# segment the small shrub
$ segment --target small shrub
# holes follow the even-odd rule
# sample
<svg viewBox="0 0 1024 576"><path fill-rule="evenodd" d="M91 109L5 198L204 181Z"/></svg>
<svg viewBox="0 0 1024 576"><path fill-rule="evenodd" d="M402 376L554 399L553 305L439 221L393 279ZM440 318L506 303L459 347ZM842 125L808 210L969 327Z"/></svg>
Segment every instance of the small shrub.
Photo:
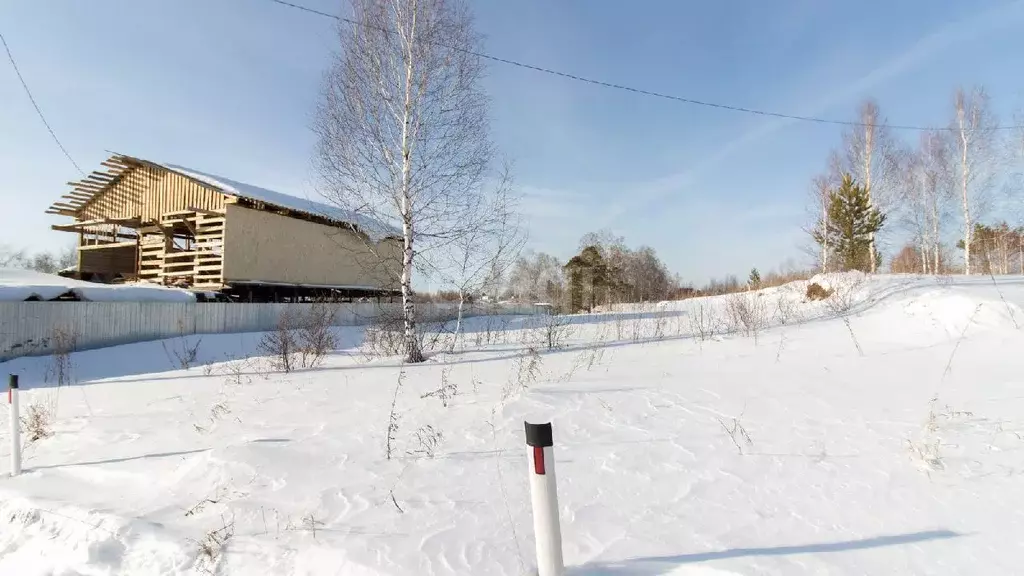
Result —
<svg viewBox="0 0 1024 576"><path fill-rule="evenodd" d="M400 314L390 313L382 313L377 316L366 326L361 350L366 359L404 354L404 322Z"/></svg>
<svg viewBox="0 0 1024 576"><path fill-rule="evenodd" d="M316 302L304 314L291 307L284 307L274 331L267 333L259 343L260 350L269 356L272 368L290 373L295 367L312 368L320 365L326 357L336 346L336 342L333 327L337 309L331 304L324 302Z"/></svg>
<svg viewBox="0 0 1024 576"><path fill-rule="evenodd" d="M197 569L205 574L215 574L218 570L218 565L224 549L228 542L234 535L234 518L229 522L222 517L222 527L209 531L201 541L194 541L198 548Z"/></svg>
<svg viewBox="0 0 1024 576"><path fill-rule="evenodd" d="M811 283L807 286L806 295L807 300L811 301L822 300L826 300L832 295L833 291L832 289L826 289L816 282L815 283Z"/></svg>
<svg viewBox="0 0 1024 576"><path fill-rule="evenodd" d="M74 384L74 366L72 354L77 347L77 336L71 329L60 327L54 329L52 333L53 351L51 355L51 362L43 379L48 383L55 383L58 389L63 386Z"/></svg>
<svg viewBox="0 0 1024 576"><path fill-rule="evenodd" d="M665 328L667 323L667 319L664 312L656 309L654 312L654 324L652 337L657 340L662 340L665 336Z"/></svg>
<svg viewBox="0 0 1024 576"><path fill-rule="evenodd" d="M313 303L300 322L297 338L301 367L308 368L319 366L330 352L336 348L336 341L333 327L337 314L337 306L323 301Z"/></svg>
<svg viewBox="0 0 1024 576"><path fill-rule="evenodd" d="M26 415L21 417L21 425L26 435L27 442L34 442L53 436L52 426L54 422L56 410L52 395L48 397L49 398L36 401L29 405L26 412Z"/></svg>
<svg viewBox="0 0 1024 576"><path fill-rule="evenodd" d="M405 354L405 326L404 317L401 311L386 310L373 317L364 330L364 338L360 349L365 359L381 358ZM444 318L439 318L430 322L420 318L416 324L416 336L419 341L421 350L425 352L435 350L451 350L455 337Z"/></svg>
<svg viewBox="0 0 1024 576"><path fill-rule="evenodd" d="M450 379L451 365L446 365L442 368L441 375L441 383L438 388L430 392L421 395L421 398L436 397L442 402L443 407L447 408L449 404L458 394L458 384Z"/></svg>
<svg viewBox="0 0 1024 576"><path fill-rule="evenodd" d="M259 349L270 358L271 367L275 370L280 370L286 373L291 372L294 366L294 356L298 349L295 332L297 321L296 316L291 307L286 307L281 313L275 330L264 335L259 344Z"/></svg>
<svg viewBox="0 0 1024 576"><path fill-rule="evenodd" d="M565 317L553 314L544 317L544 323L542 327L542 332L543 342L549 351L563 347L567 338L571 335L571 327Z"/></svg>
<svg viewBox="0 0 1024 576"><path fill-rule="evenodd" d="M733 418L731 426L726 424L723 420L719 419L718 420L723 429L730 438L737 449L739 454L743 455L743 447L745 444L748 448L753 447L753 443L752 439L744 427L741 422L742 414L738 418Z"/></svg>
<svg viewBox="0 0 1024 576"><path fill-rule="evenodd" d="M798 313L795 302L785 293L780 293L776 301L776 308L774 317L780 324L785 325L795 320L799 320Z"/></svg>
<svg viewBox="0 0 1024 576"><path fill-rule="evenodd" d="M194 344L189 344L187 337L183 336L175 339L175 343L169 348L166 342L160 342L167 357L172 364L184 370L188 370L197 363L198 353L202 340L198 339Z"/></svg>
<svg viewBox="0 0 1024 576"><path fill-rule="evenodd" d="M844 276L837 278L832 284L830 291L830 297L826 302L830 311L837 316L845 316L853 307L856 302L856 298L861 287L865 281L865 277L861 274L850 273Z"/></svg>
<svg viewBox="0 0 1024 576"><path fill-rule="evenodd" d="M443 439L443 435L441 431L434 428L430 425L425 425L416 430L414 434L418 445L416 449L408 451L407 454L413 456L424 456L428 458L433 458L438 450Z"/></svg>
<svg viewBox="0 0 1024 576"><path fill-rule="evenodd" d="M514 367L509 379L504 387L502 391L501 400L505 401L509 399L514 395L528 389L529 385L535 382L539 379L543 362L542 358L535 348L531 347L522 355L517 358Z"/></svg>
<svg viewBox="0 0 1024 576"><path fill-rule="evenodd" d="M760 331L767 326L768 316L763 297L758 293L737 293L728 297L727 304L727 312L731 326L736 331L742 331L745 336L753 336L756 342Z"/></svg>
<svg viewBox="0 0 1024 576"><path fill-rule="evenodd" d="M690 310L689 319L692 335L702 343L707 340L711 339L717 334L719 327L719 320L712 306L704 300L699 300L694 309Z"/></svg>

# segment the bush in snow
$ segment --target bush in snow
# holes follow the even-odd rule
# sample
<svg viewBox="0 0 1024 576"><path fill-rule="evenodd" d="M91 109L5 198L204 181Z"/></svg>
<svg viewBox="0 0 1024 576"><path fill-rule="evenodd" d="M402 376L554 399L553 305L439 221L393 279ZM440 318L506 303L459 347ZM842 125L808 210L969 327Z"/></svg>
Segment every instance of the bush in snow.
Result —
<svg viewBox="0 0 1024 576"><path fill-rule="evenodd" d="M269 356L271 367L276 370L280 370L287 373L294 368L294 356L298 347L296 340L295 330L297 321L292 308L286 307L279 316L277 326L274 331L266 333L259 343L260 350Z"/></svg>
<svg viewBox="0 0 1024 576"><path fill-rule="evenodd" d="M780 293L777 298L776 303L775 318L780 324L784 325L788 324L792 321L799 321L799 312L797 309L795 301L786 293Z"/></svg>
<svg viewBox="0 0 1024 576"><path fill-rule="evenodd" d="M329 352L336 348L336 342L333 327L337 314L337 305L326 302L314 302L302 317L298 331L299 356L300 364L304 367L315 367L321 364Z"/></svg>
<svg viewBox="0 0 1024 576"><path fill-rule="evenodd" d="M542 334L542 344L549 350L559 349L565 345L565 341L571 334L572 330L571 326L565 317L559 315L551 314L543 317Z"/></svg>
<svg viewBox="0 0 1024 576"><path fill-rule="evenodd" d="M276 329L266 334L259 343L260 350L268 355L273 368L287 373L297 367L308 368L319 366L324 360L329 352L336 347L335 335L332 328L334 323L337 307L325 302L317 302L304 312L300 312L291 307L286 307L279 317Z"/></svg>
<svg viewBox="0 0 1024 576"><path fill-rule="evenodd" d="M384 311L372 318L371 322L366 326L361 350L366 360L405 354L405 334L404 319L401 310L396 311ZM449 316L434 318L431 322L421 318L416 325L416 331L421 351L452 350L455 342Z"/></svg>
<svg viewBox="0 0 1024 576"><path fill-rule="evenodd" d="M828 298L832 295L832 289L826 289L816 282L812 282L807 286L806 295L807 300L811 301L820 300L824 300Z"/></svg>
<svg viewBox="0 0 1024 576"><path fill-rule="evenodd" d="M25 416L21 417L21 425L26 435L28 442L34 442L53 436L52 427L56 411L54 396L50 396L46 399L37 401L29 405Z"/></svg>
<svg viewBox="0 0 1024 576"><path fill-rule="evenodd" d="M742 331L744 335L754 337L756 342L759 332L768 324L768 313L762 295L758 293L737 293L728 297L727 304L727 312L732 329L738 331Z"/></svg>
<svg viewBox="0 0 1024 576"><path fill-rule="evenodd" d="M708 303L704 300L698 300L694 310L690 310L689 318L691 331L694 337L703 342L714 337L719 329L719 320L713 306Z"/></svg>

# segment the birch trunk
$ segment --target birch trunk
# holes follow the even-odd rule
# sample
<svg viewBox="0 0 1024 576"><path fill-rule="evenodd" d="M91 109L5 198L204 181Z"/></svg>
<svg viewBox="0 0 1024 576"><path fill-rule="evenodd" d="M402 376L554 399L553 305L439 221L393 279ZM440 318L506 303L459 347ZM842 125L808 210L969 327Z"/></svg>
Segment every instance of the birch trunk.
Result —
<svg viewBox="0 0 1024 576"><path fill-rule="evenodd" d="M459 296L459 301L457 311L457 321L452 346L453 351L456 344L461 336L462 332L463 314L465 298L465 292L460 291Z"/></svg>
<svg viewBox="0 0 1024 576"><path fill-rule="evenodd" d="M871 186L872 168L872 160L874 141L874 124L868 124L865 128L865 188L867 192L868 202L869 209L874 207L872 185ZM875 274L877 262L875 255L875 234L873 231L869 237L869 243L870 273Z"/></svg>
<svg viewBox="0 0 1024 576"><path fill-rule="evenodd" d="M823 196L822 205L822 236L823 240L822 245L822 255L821 259L822 263L822 273L828 273L828 257L829 253L828 234L828 205L827 196Z"/></svg>
<svg viewBox="0 0 1024 576"><path fill-rule="evenodd" d="M403 236L404 244L401 283L403 302L405 349L406 362L415 363L425 361L416 330L416 317L412 286L415 228L412 216L413 210L411 192L412 157L412 143L410 135L413 101L413 76L415 59L414 48L417 33L416 26L417 13L414 4L406 47L407 51L405 71L405 87L401 141L402 167L401 194L401 206L403 225Z"/></svg>
<svg viewBox="0 0 1024 576"><path fill-rule="evenodd" d="M963 127L963 121L961 117L961 165L962 177L961 181L962 205L962 209L964 228L964 258L965 262L964 275L971 275L971 255L972 225L970 210L968 191L969 174L970 170L968 164L968 139Z"/></svg>

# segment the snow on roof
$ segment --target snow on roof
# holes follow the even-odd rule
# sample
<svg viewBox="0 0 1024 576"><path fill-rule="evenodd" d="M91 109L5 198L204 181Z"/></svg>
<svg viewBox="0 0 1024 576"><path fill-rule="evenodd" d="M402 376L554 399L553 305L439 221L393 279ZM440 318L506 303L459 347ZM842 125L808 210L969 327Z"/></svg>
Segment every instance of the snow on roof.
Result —
<svg viewBox="0 0 1024 576"><path fill-rule="evenodd" d="M70 292L83 301L143 301L188 302L195 301L195 297L188 291L151 285L137 284L110 285L86 282L28 270L0 268L0 301L24 301L29 299L52 300Z"/></svg>
<svg viewBox="0 0 1024 576"><path fill-rule="evenodd" d="M401 237L402 233L398 228L360 214L318 202L289 195L188 168L170 164L157 164L164 168L201 182L217 189L228 195L266 203L271 205L354 225L376 242L389 237Z"/></svg>

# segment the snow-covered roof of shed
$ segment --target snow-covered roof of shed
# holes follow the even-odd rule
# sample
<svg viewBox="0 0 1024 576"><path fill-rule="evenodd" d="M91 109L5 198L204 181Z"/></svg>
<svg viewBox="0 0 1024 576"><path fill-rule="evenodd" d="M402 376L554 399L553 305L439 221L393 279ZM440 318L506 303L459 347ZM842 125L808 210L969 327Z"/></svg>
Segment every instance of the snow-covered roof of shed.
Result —
<svg viewBox="0 0 1024 576"><path fill-rule="evenodd" d="M172 164L157 164L162 167L217 189L226 194L237 197L260 202L278 207L353 225L376 242L389 237L402 237L402 232L398 228L360 214L318 202L235 181L227 178Z"/></svg>
<svg viewBox="0 0 1024 576"><path fill-rule="evenodd" d="M0 268L0 301L51 300L73 293L80 301L126 301L195 302L195 296L189 291L145 283L119 284L102 284L77 280L56 275L20 269Z"/></svg>

